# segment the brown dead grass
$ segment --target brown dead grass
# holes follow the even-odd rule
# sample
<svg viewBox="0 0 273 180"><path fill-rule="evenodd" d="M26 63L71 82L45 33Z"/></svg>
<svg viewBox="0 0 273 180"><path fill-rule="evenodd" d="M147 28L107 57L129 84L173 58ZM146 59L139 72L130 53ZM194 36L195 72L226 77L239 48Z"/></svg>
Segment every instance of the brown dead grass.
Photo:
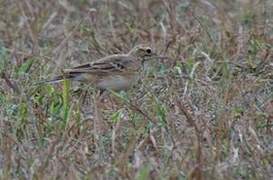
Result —
<svg viewBox="0 0 273 180"><path fill-rule="evenodd" d="M273 178L272 152L273 148L272 71L272 14L273 3L269 0L257 1L244 0L222 1L204 0L186 1L172 0L107 1L95 0L49 0L45 1L27 0L0 0L0 129L0 179L269 179ZM155 59L146 69L141 82L128 92L110 93L105 97L102 104L95 103L97 98L94 88L76 84L40 85L39 81L56 75L62 68L89 61L114 53L126 52L139 42L151 44L163 58Z"/></svg>

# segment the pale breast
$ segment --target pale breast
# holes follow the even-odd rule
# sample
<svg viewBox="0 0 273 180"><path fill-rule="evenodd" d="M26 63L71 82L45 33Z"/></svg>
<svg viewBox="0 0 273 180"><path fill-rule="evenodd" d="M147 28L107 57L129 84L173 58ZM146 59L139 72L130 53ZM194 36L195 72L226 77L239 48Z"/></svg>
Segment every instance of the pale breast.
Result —
<svg viewBox="0 0 273 180"><path fill-rule="evenodd" d="M122 90L126 90L131 86L134 84L137 79L137 76L133 75L128 76L124 77L126 76L116 75L112 75L114 76L110 76L103 78L96 84L97 88L102 89L110 89L116 91Z"/></svg>

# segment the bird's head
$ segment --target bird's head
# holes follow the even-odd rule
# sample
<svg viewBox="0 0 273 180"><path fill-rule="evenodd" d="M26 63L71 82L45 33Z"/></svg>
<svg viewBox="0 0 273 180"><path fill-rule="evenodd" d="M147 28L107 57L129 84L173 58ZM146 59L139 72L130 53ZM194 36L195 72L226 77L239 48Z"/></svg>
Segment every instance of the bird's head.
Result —
<svg viewBox="0 0 273 180"><path fill-rule="evenodd" d="M150 47L145 45L137 45L139 46L135 46L128 54L129 55L134 56L138 58L145 59L148 57L154 56L155 54L154 50Z"/></svg>

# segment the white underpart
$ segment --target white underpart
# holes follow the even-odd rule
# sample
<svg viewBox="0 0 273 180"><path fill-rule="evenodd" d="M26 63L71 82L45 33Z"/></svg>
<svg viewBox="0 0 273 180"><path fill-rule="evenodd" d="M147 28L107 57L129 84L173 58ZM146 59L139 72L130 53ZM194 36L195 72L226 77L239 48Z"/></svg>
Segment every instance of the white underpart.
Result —
<svg viewBox="0 0 273 180"><path fill-rule="evenodd" d="M129 78L129 79L119 75L114 75L116 76L113 76L109 78L103 80L97 84L97 87L101 89L106 89L117 90L128 89L131 84L135 81L132 77L132 79Z"/></svg>

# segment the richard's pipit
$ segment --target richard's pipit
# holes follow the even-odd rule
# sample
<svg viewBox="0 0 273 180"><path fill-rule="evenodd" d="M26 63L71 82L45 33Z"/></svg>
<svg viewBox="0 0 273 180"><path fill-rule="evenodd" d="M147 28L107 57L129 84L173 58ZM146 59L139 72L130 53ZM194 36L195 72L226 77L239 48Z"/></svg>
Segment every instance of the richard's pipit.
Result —
<svg viewBox="0 0 273 180"><path fill-rule="evenodd" d="M125 54L118 54L112 55L105 57L93 62L84 64L71 68L63 70L63 74L58 76L47 82L54 82L62 80L67 79L85 82L89 83L100 90L104 90L108 89L116 91L129 89L128 88L135 83L138 78L139 73L145 60L149 59L155 54L151 48L147 46L142 45L138 45L132 49L129 53Z"/></svg>

